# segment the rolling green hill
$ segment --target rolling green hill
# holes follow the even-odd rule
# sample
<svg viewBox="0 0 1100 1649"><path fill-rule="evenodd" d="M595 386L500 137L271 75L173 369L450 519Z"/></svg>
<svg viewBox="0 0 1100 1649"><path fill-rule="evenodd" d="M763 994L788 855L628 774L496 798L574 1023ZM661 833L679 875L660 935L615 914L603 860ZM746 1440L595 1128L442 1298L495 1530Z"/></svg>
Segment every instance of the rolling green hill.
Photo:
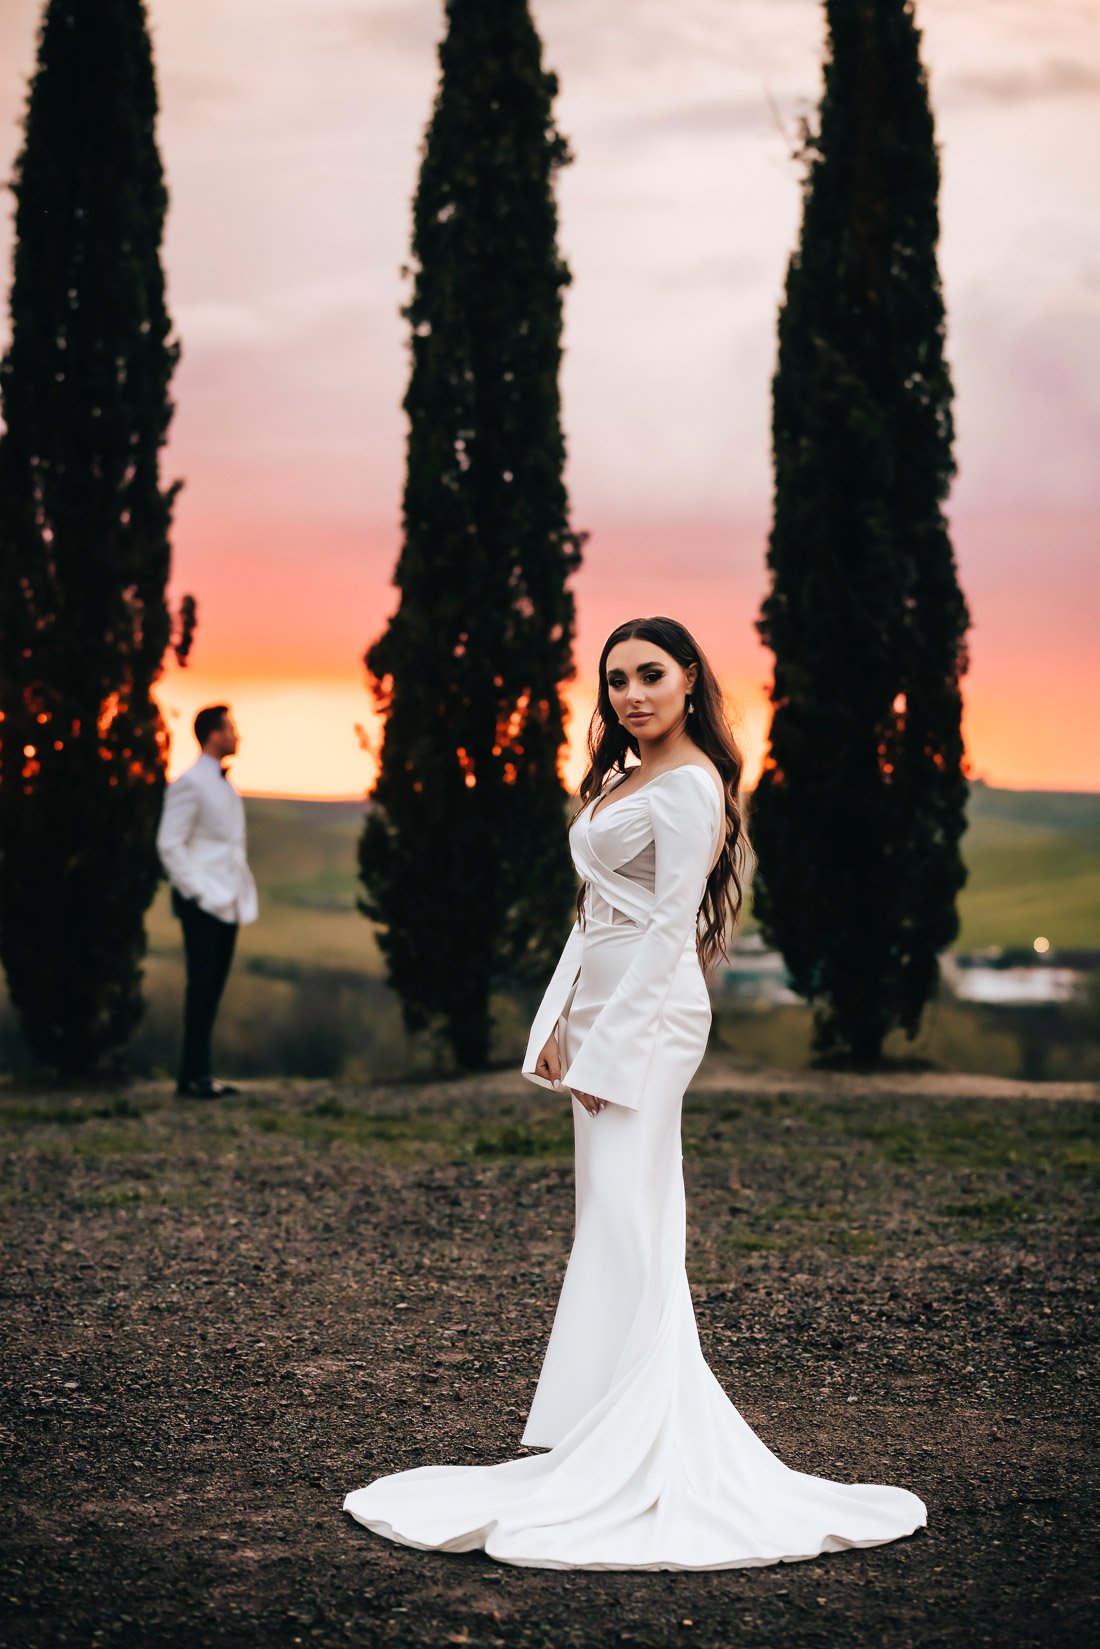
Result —
<svg viewBox="0 0 1100 1649"><path fill-rule="evenodd" d="M970 877L960 899L961 930L958 948L966 950L990 945L1029 946L1038 934L1047 937L1055 949L1082 947L1100 948L1100 795L1088 793L1008 791L975 784L970 792L969 825L963 848Z"/></svg>
<svg viewBox="0 0 1100 1649"><path fill-rule="evenodd" d="M438 1057L428 1038L405 1033L397 1002L384 983L382 960L371 925L356 910L356 848L363 812L362 802L317 802L247 797L250 857L260 890L260 920L240 932L237 956L218 1022L217 1065L223 1075L261 1076L273 1073L366 1080L430 1072ZM1041 933L1057 948L1100 947L1100 795L1004 791L974 786L965 849L970 875L961 899L961 948L1028 946ZM170 914L167 887L162 885L149 916L149 953L145 966L147 1013L131 1049L138 1072L169 1074L177 1056L183 977L179 930ZM947 1066L1017 1075L1024 1057L1011 1028L968 1008L940 1006L929 1019L935 1044L922 1049ZM757 1048L743 1020L736 1027L735 1046L775 1063L803 1060L808 1046L808 1015L793 1007L761 1020L754 1033L767 1039ZM503 993L494 1000L496 1057L513 1063L522 1049L538 992ZM0 1067L23 1069L27 1058L9 1005L0 1000ZM1076 1054L1062 1074L1087 1076Z"/></svg>
<svg viewBox="0 0 1100 1649"><path fill-rule="evenodd" d="M978 784L971 789L970 825L963 845L970 878L960 898L961 930L959 947L968 950L990 945L1029 946L1037 934L1046 936L1054 947L1100 947L1100 794L997 790ZM363 803L299 801L249 797L247 801L250 858L261 892L261 920L241 933L241 957L271 959L284 964L357 970L378 978L382 966L370 925L356 912L356 845L363 813ZM166 889L162 889L150 918L152 954L176 952L179 935L169 913Z"/></svg>
<svg viewBox="0 0 1100 1649"><path fill-rule="evenodd" d="M238 958L265 958L291 965L349 969L380 977L383 968L371 926L356 910L356 851L364 810L359 802L322 802L250 797L246 801L250 861L260 890L260 921L240 930ZM176 953L179 946L178 926L170 915L168 889L162 886L149 917L150 954Z"/></svg>

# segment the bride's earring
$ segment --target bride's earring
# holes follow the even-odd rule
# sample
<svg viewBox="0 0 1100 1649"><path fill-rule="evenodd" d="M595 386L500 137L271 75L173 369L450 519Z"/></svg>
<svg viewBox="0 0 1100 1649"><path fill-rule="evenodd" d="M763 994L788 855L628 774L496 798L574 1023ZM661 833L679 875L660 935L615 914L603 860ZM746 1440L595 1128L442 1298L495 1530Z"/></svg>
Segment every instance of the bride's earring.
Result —
<svg viewBox="0 0 1100 1649"><path fill-rule="evenodd" d="M691 696L689 695L686 700L686 715L689 716L694 714L694 705Z"/></svg>

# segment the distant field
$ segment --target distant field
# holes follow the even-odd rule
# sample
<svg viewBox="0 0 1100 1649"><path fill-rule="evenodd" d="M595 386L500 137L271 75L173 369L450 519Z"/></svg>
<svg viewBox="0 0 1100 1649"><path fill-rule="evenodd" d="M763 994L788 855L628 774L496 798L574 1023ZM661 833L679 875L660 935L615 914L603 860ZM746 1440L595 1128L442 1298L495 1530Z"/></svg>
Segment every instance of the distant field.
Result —
<svg viewBox="0 0 1100 1649"><path fill-rule="evenodd" d="M959 949L973 949L989 945L1028 946L1036 936L1045 935L1056 948L1100 947L1100 795L1084 793L1016 792L976 786L971 791L970 824L963 846L970 878L960 900L961 929Z"/></svg>
<svg viewBox="0 0 1100 1649"><path fill-rule="evenodd" d="M260 921L241 930L238 954L218 1023L217 1062L223 1073L249 1076L276 1073L370 1081L432 1070L435 1056L426 1039L406 1035L396 1000L385 985L382 961L372 926L357 911L356 851L364 804L247 798L250 857L260 889ZM1100 795L998 791L979 786L972 791L971 825L964 843L970 878L961 897L961 947L1028 946L1041 933L1056 947L1100 947ZM1036 1074L1036 1055L1021 1042L1022 1026L945 1001L931 1010L916 1048L899 1038L894 1052L919 1054L944 1067L1005 1075ZM139 1072L169 1074L176 1059L183 977L178 926L170 915L167 887L162 885L149 916L149 954L145 971L148 1011L131 1050ZM716 1026L716 1034L743 1054L786 1066L803 1064L809 1047L809 1013L795 1008ZM532 1001L529 994L495 999L494 1059L513 1064L523 1049ZM1100 1053L1077 1030L1041 1064L1046 1076L1090 1077ZM0 1009L0 1055L18 1069L24 1062L10 1013Z"/></svg>
<svg viewBox="0 0 1100 1649"><path fill-rule="evenodd" d="M971 794L970 823L964 846L969 878L960 900L962 949L991 945L1028 946L1041 933L1057 947L1100 946L1100 794L1004 791L976 785ZM381 975L381 963L370 925L356 911L356 848L364 807L358 802L309 802L247 798L250 856L261 892L261 921L241 933L241 957L274 958L300 964L359 970L376 978ZM179 935L168 909L167 889L161 889L148 925L153 953L176 953Z"/></svg>
<svg viewBox="0 0 1100 1649"><path fill-rule="evenodd" d="M1036 936L1045 935L1055 947L1100 947L1100 794L1005 791L978 785L972 791L964 850L969 876L960 899L960 950L994 945L1029 947ZM287 962L303 969L318 967L357 971L379 979L384 969L371 926L357 911L356 848L365 807L360 802L316 802L247 797L250 859L261 891L261 921L241 931L239 957ZM162 888L149 917L151 954L176 956L179 933L169 911L167 888ZM748 914L744 928L750 932L755 925Z"/></svg>
<svg viewBox="0 0 1100 1649"><path fill-rule="evenodd" d="M238 958L269 958L301 965L357 970L379 978L383 968L371 925L356 911L356 847L364 811L362 803L298 801L248 797L246 803L250 861L260 890L260 921L240 930ZM148 929L151 955L177 955L179 948L178 926L170 914L168 886L162 886L150 914Z"/></svg>

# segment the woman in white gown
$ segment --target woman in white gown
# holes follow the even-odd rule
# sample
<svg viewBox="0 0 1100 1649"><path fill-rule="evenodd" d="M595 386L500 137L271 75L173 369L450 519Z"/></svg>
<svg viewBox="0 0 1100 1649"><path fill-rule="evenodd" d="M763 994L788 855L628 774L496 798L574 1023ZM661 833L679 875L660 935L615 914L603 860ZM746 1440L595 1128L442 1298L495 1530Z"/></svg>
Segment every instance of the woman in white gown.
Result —
<svg viewBox="0 0 1100 1649"><path fill-rule="evenodd" d="M790 1469L758 1438L718 1384L701 1352L685 1268L685 1210L680 1135L681 1099L706 1047L711 1011L702 964L714 961L740 905L740 757L725 717L718 681L688 631L671 619L630 621L613 632L601 655L598 704L589 736L590 764L568 840L582 884L578 916L533 1024L523 1070L531 1080L572 1094L576 1147L576 1233L544 1362L522 1441L547 1452L487 1466L422 1467L377 1479L344 1499L344 1509L371 1531L411 1546L456 1552L479 1548L504 1563L545 1567L609 1569L720 1569L796 1560L907 1536L927 1521L924 1502L903 1487L835 1482Z"/></svg>

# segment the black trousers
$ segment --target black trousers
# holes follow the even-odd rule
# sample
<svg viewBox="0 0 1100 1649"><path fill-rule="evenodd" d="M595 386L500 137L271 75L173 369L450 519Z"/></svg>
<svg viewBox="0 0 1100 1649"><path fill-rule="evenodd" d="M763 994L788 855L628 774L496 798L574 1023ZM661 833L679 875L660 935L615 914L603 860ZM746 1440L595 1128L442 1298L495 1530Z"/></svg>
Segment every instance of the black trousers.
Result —
<svg viewBox="0 0 1100 1649"><path fill-rule="evenodd" d="M173 889L172 906L182 925L186 967L183 1042L179 1078L180 1085L212 1076L211 1037L216 1016L232 960L238 929L237 924L224 922L206 912L194 900L185 900Z"/></svg>

